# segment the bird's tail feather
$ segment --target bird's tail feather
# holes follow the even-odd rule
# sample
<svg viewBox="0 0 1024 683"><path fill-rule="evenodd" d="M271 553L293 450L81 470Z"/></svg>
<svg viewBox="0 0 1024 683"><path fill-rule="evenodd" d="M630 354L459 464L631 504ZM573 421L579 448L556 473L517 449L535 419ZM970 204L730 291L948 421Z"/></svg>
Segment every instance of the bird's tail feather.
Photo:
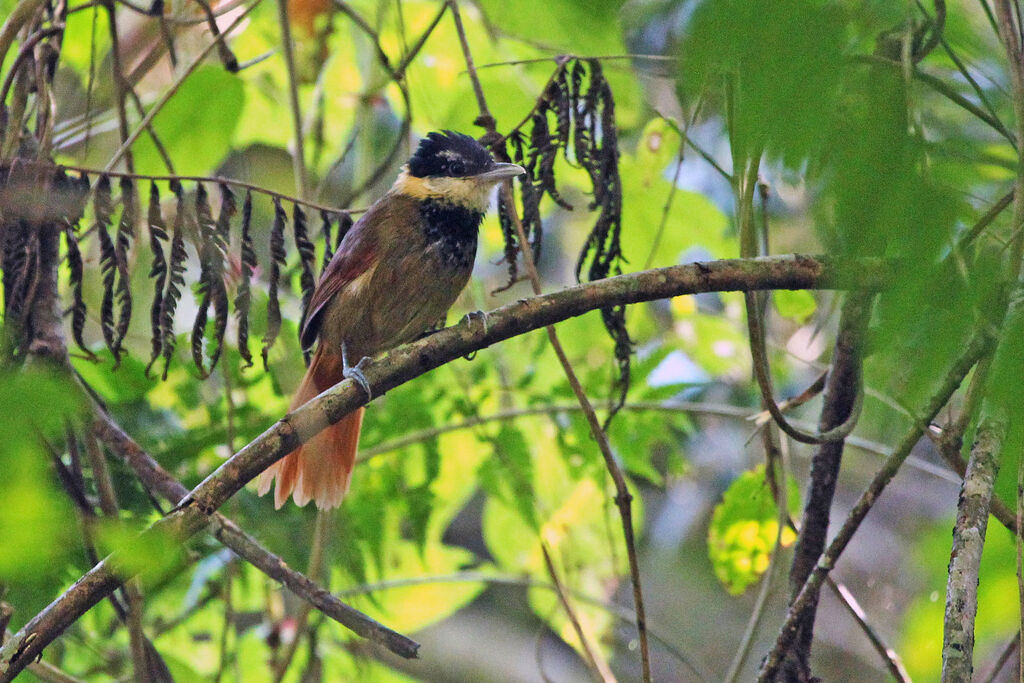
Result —
<svg viewBox="0 0 1024 683"><path fill-rule="evenodd" d="M280 508L291 494L297 505L303 506L312 499L320 510L338 507L347 492L357 450L364 410L362 406L334 424L327 427L293 452L278 461L261 474L258 481L258 494L267 494L276 478L275 508ZM293 410L344 378L341 355L323 352L321 346L316 352L291 402L289 410Z"/></svg>

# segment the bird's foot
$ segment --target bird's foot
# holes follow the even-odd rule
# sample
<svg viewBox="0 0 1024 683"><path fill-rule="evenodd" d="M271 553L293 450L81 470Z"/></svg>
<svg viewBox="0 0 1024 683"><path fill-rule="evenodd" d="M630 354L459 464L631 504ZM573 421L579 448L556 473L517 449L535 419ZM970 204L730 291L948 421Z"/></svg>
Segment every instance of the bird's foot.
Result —
<svg viewBox="0 0 1024 683"><path fill-rule="evenodd" d="M368 400L373 400L373 394L368 380L365 375L364 370L365 365L371 361L371 358L364 356L356 365L351 367L347 366L343 369L343 375L346 379L350 379L357 383L366 393Z"/></svg>
<svg viewBox="0 0 1024 683"><path fill-rule="evenodd" d="M346 343L342 341L341 348L341 352L343 368L343 377L354 381L366 392L368 401L373 399L373 394L368 380L365 375L364 370L364 365L372 360L367 356L363 356L354 367L349 365L348 356L348 351Z"/></svg>
<svg viewBox="0 0 1024 683"><path fill-rule="evenodd" d="M472 311L466 314L465 317L467 324L471 324L473 320L480 320L482 324L484 334L488 334L489 316L487 312L478 310L479 311Z"/></svg>

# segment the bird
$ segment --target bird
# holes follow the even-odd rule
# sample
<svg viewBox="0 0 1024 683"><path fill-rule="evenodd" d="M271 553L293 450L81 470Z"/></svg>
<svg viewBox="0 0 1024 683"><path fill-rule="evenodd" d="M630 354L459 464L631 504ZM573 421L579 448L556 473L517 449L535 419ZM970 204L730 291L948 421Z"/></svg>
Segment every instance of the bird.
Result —
<svg viewBox="0 0 1024 683"><path fill-rule="evenodd" d="M353 379L373 399L361 366L369 357L421 337L441 322L469 279L476 255L478 231L490 202L491 189L503 181L526 173L520 165L495 161L487 149L470 136L451 131L431 132L420 142L389 190L362 215L345 236L319 279L299 326L303 350L316 346L306 372L291 400L290 412L343 379ZM361 407L326 428L260 474L258 485L259 496L268 493L275 482L274 505L279 510L291 496L299 507L313 501L320 510L338 507L349 488L365 408Z"/></svg>

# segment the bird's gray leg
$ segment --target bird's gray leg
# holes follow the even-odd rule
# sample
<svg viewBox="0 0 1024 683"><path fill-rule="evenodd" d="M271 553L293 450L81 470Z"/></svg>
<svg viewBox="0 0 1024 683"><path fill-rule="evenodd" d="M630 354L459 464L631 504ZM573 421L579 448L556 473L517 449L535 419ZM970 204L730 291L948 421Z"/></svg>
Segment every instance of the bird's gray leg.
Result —
<svg viewBox="0 0 1024 683"><path fill-rule="evenodd" d="M362 369L365 363L371 360L368 356L363 356L354 367L349 365L347 351L345 342L343 341L341 347L341 352L343 364L343 376L347 379L351 379L359 385L367 394L368 400L372 400L373 394L369 383Z"/></svg>

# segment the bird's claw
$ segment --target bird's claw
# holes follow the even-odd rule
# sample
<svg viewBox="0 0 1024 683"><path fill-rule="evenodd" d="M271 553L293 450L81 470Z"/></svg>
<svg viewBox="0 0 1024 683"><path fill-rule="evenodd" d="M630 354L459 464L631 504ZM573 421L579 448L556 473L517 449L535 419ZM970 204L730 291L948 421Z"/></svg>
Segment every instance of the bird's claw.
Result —
<svg viewBox="0 0 1024 683"><path fill-rule="evenodd" d="M467 324L471 324L473 320L478 319L481 321L484 333L488 333L489 316L487 312L478 310L479 311L472 311L466 314L465 317Z"/></svg>
<svg viewBox="0 0 1024 683"><path fill-rule="evenodd" d="M343 375L346 379L350 379L357 383L367 394L368 400L372 400L373 394L368 380L366 377L363 369L365 364L371 360L369 357L364 357L353 367L344 368Z"/></svg>

